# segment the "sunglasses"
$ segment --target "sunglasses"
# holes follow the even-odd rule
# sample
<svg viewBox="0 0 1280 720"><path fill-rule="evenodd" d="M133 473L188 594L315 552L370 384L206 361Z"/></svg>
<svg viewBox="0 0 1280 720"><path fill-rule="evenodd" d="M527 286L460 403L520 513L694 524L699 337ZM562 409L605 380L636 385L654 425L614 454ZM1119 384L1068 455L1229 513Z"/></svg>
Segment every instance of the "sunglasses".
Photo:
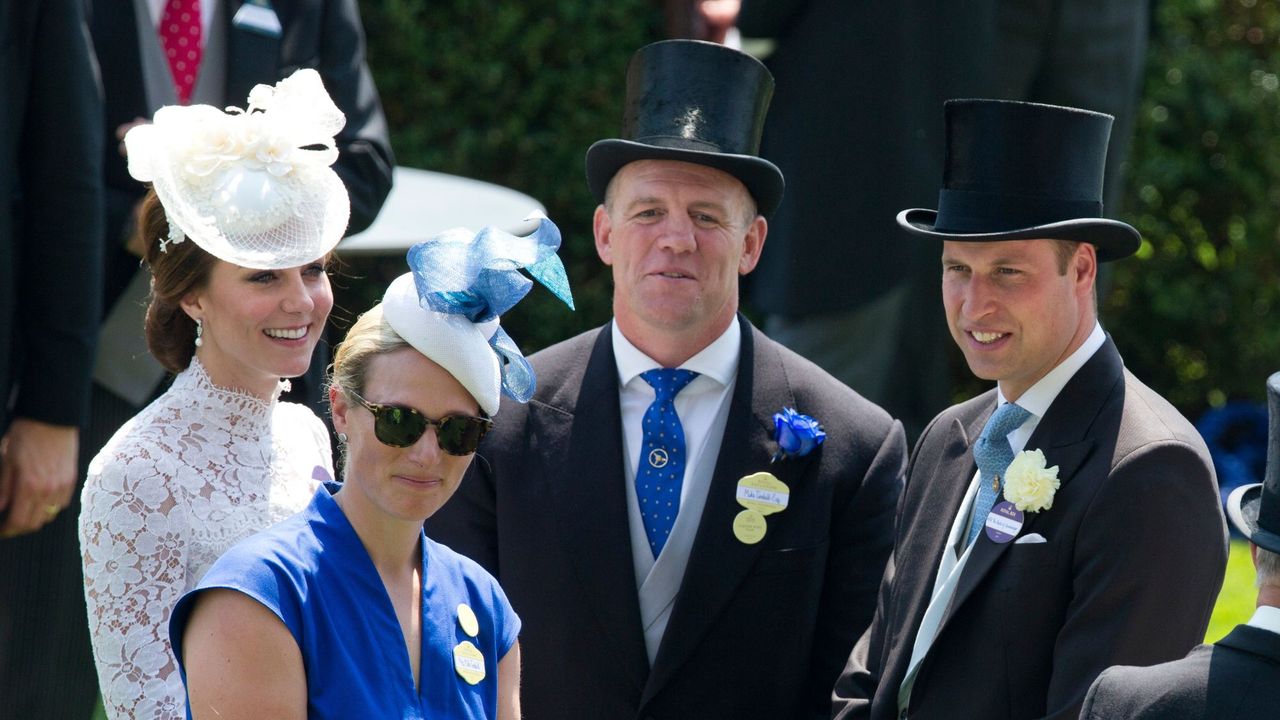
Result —
<svg viewBox="0 0 1280 720"><path fill-rule="evenodd" d="M347 391L358 403L371 412L375 419L374 430L376 438L385 445L402 448L412 446L423 436L428 428L435 427L438 446L443 452L457 456L465 456L475 452L481 439L493 426L492 419L462 415L449 415L434 421L414 409L395 405L373 404L351 391Z"/></svg>

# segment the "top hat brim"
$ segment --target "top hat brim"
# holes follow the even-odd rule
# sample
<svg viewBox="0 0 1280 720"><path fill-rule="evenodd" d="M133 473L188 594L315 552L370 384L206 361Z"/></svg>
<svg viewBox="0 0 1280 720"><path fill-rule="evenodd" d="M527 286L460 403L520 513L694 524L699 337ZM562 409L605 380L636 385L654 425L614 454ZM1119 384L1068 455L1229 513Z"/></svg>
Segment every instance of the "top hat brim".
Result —
<svg viewBox="0 0 1280 720"><path fill-rule="evenodd" d="M1137 230L1126 223L1104 218L1077 218L1000 232L976 233L958 233L935 230L937 211L928 209L907 209L897 214L897 222L904 229L915 236L952 241L983 242L1036 239L1060 239L1091 243L1096 246L1098 262L1105 262L1121 259L1135 253L1141 242L1141 237Z"/></svg>
<svg viewBox="0 0 1280 720"><path fill-rule="evenodd" d="M728 173L744 184L756 203L758 214L768 217L776 210L784 192L785 183L781 171L770 161L754 156L656 145L620 139L608 139L595 142L588 150L586 156L586 173L589 188L597 201L603 204L608 184L622 167L632 162L642 160L673 160L708 166Z"/></svg>
<svg viewBox="0 0 1280 720"><path fill-rule="evenodd" d="M1227 515L1238 530L1255 545L1275 553L1280 553L1280 534L1268 530L1259 526L1258 520L1262 494L1262 483L1255 483L1237 487L1229 496L1226 505Z"/></svg>

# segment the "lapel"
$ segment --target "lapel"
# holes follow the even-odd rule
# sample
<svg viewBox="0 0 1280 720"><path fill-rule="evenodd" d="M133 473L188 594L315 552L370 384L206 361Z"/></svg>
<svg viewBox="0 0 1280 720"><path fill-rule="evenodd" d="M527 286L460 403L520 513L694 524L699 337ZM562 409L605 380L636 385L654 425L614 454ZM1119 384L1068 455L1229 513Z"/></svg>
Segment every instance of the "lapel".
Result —
<svg viewBox="0 0 1280 720"><path fill-rule="evenodd" d="M293 13L297 10L296 3L289 0L272 0L269 5L275 11L283 29L281 38L270 38L256 32L236 27L232 22L237 11L247 0L227 0L225 11L227 25L227 52L226 97L232 104L243 103L254 86L261 83L271 84L281 78L281 71L284 64L281 54L282 46L292 26Z"/></svg>
<svg viewBox="0 0 1280 720"><path fill-rule="evenodd" d="M733 519L743 508L736 501L737 480L754 472L769 470L795 490L813 456L769 466L775 448L772 415L795 402L780 358L770 342L739 314L742 341L737 376L724 433L708 495L678 595L641 702L642 706L655 696L689 658L752 567L767 539L750 546L737 541L732 531Z"/></svg>
<svg viewBox="0 0 1280 720"><path fill-rule="evenodd" d="M533 450L535 456L560 457L555 448L564 448L564 465L545 468L558 529L581 585L579 590L595 613L617 660L634 681L637 694L644 685L648 670L631 551L623 459L617 368L612 349L610 326L606 324L595 338L576 397L566 397L566 411L532 402L528 407L550 448Z"/></svg>
<svg viewBox="0 0 1280 720"><path fill-rule="evenodd" d="M1095 425L1104 406L1115 390L1117 383L1123 383L1123 364L1109 336L1102 346L1066 384L1050 406L1026 444L1025 449L1041 449L1045 454L1047 466L1059 466L1060 492L1070 483L1095 446ZM959 579L955 593L937 635L943 634L949 621L992 569L998 559L1012 546L1013 542L995 543L983 533L979 533L969 559ZM1045 513L1052 513L1052 509L1041 513L1028 513L1020 535L1033 532ZM975 466L970 452L969 473L965 479L971 479ZM981 430L980 426L970 436L976 438Z"/></svg>

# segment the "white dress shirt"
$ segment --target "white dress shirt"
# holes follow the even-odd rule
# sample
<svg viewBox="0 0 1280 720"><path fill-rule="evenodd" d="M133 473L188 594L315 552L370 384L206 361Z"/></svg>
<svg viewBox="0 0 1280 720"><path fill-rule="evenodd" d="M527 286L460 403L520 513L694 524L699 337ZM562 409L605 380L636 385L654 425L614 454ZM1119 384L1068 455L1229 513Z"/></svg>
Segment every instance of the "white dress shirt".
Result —
<svg viewBox="0 0 1280 720"><path fill-rule="evenodd" d="M611 328L614 354L618 371L625 475L631 545L646 645L650 663L654 662L699 524L722 441L738 367L742 333L736 318L716 340L678 367L700 373L675 396L674 405L685 434L686 464L681 490L679 511L670 535L658 559L654 558L643 526L635 484L643 443L642 418L657 395L640 374L662 366L628 341L614 321Z"/></svg>
<svg viewBox="0 0 1280 720"><path fill-rule="evenodd" d="M1247 625L1279 634L1280 634L1280 608L1264 605L1257 607Z"/></svg>
<svg viewBox="0 0 1280 720"><path fill-rule="evenodd" d="M972 548L972 543L958 557L956 552L972 521L973 507L981 478L981 471L975 473L952 525L952 529L942 555L931 599L916 637L907 672L899 691L899 710L907 706L918 666L933 643L946 609L950 604ZM1015 455L1022 450L1041 420L1065 385L1104 344L1106 336L1100 325L1096 321L1094 328L1082 345L1017 399L1017 404L1030 413L1024 423L1010 432L1007 439ZM997 409L1008 401L997 386ZM946 481L940 478L926 481Z"/></svg>

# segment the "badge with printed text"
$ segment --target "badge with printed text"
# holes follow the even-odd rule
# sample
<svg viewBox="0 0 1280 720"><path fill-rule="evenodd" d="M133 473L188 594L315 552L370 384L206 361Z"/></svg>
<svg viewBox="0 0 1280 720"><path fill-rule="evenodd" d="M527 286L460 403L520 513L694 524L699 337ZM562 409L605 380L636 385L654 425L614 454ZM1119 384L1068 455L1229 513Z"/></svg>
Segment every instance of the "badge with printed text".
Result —
<svg viewBox="0 0 1280 720"><path fill-rule="evenodd" d="M738 503L744 507L765 516L784 510L789 503L789 487L769 472L760 472L743 477L738 481L736 495Z"/></svg>
<svg viewBox="0 0 1280 720"><path fill-rule="evenodd" d="M462 603L457 606L457 616L459 625L465 634L473 638L478 636L479 630L479 625L478 620L473 610L466 603Z"/></svg>
<svg viewBox="0 0 1280 720"><path fill-rule="evenodd" d="M769 472L760 472L740 478L736 490L736 500L745 509L736 516L733 523L733 533L740 542L750 545L760 542L767 532L766 516L784 510L789 502L789 487Z"/></svg>
<svg viewBox="0 0 1280 720"><path fill-rule="evenodd" d="M738 513L733 522L733 531L736 538L741 542L749 545L757 543L765 536L767 529L767 522L761 514L754 510L747 509Z"/></svg>
<svg viewBox="0 0 1280 720"><path fill-rule="evenodd" d="M464 641L455 647L453 653L456 672L469 684L475 685L481 682L486 676L484 657L481 652L469 641Z"/></svg>
<svg viewBox="0 0 1280 720"><path fill-rule="evenodd" d="M1024 524L1024 513L1016 508L1012 502L1003 501L995 505L987 517L985 524L985 531L988 537L994 542L1002 544L1008 542L1018 535Z"/></svg>

